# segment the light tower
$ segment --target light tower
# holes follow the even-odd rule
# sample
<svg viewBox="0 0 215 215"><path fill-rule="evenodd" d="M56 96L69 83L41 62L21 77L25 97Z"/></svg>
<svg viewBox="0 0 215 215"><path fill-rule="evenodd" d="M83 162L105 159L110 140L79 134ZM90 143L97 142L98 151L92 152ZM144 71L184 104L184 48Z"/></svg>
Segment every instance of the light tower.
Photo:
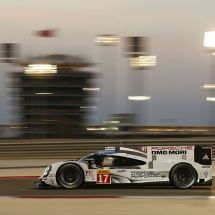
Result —
<svg viewBox="0 0 215 215"><path fill-rule="evenodd" d="M142 70L146 70L154 68L156 65L156 56L150 56L149 54L148 45L149 41L148 37L125 37L126 45L125 56L129 59L128 80L128 108L131 113L137 115L136 122L139 124L147 125L147 106L146 101L152 99L148 94L148 86L146 74L143 73Z"/></svg>
<svg viewBox="0 0 215 215"><path fill-rule="evenodd" d="M118 36L117 35L109 34L104 34L102 35L97 35L94 40L94 43L99 46L100 46L100 52L101 74L101 80L100 95L99 116L99 120L100 122L105 121L107 116L116 112L116 77L117 55L117 50L116 46L117 46L120 40Z"/></svg>
<svg viewBox="0 0 215 215"><path fill-rule="evenodd" d="M209 107L209 125L211 126L215 126L215 102L214 104L215 98L215 59L215 31L208 31L210 32L205 32L204 37L204 43L205 51L211 54L211 59L210 78L210 82L209 84L205 84L202 86L200 87L204 90L208 90L209 92L209 96L205 99L210 102Z"/></svg>

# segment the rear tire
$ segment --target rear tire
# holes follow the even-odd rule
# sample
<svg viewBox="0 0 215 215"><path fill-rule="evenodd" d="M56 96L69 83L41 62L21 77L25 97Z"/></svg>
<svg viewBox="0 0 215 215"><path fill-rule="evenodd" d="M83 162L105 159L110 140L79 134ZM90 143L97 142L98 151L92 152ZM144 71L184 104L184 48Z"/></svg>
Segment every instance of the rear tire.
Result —
<svg viewBox="0 0 215 215"><path fill-rule="evenodd" d="M197 175L196 171L191 165L183 163L184 164L179 164L173 167L170 173L170 181L174 186L178 188L183 189L189 188L195 184L197 180Z"/></svg>
<svg viewBox="0 0 215 215"><path fill-rule="evenodd" d="M62 166L61 166L58 171L57 174L57 180L62 187L69 189L73 189L77 188L81 186L84 180L84 177L82 169L78 166L74 164L66 164Z"/></svg>

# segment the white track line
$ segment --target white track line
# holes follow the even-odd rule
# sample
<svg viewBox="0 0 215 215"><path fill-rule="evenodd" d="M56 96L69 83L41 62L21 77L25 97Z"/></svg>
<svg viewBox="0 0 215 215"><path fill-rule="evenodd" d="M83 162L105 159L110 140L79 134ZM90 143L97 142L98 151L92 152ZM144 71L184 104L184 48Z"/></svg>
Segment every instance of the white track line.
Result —
<svg viewBox="0 0 215 215"><path fill-rule="evenodd" d="M0 199L5 199L12 198L16 198L13 196L0 196Z"/></svg>

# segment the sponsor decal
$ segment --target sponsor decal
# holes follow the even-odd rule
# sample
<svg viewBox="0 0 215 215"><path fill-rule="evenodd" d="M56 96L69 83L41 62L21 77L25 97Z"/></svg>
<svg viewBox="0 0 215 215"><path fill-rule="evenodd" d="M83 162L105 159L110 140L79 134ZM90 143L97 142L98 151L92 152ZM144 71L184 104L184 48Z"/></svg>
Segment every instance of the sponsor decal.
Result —
<svg viewBox="0 0 215 215"><path fill-rule="evenodd" d="M203 173L206 178L207 178L207 177L209 173L206 171Z"/></svg>
<svg viewBox="0 0 215 215"><path fill-rule="evenodd" d="M202 168L210 168L210 166L202 166Z"/></svg>
<svg viewBox="0 0 215 215"><path fill-rule="evenodd" d="M117 172L121 173L126 172L126 170L118 170Z"/></svg>
<svg viewBox="0 0 215 215"><path fill-rule="evenodd" d="M85 170L85 176L92 176L92 171L90 170Z"/></svg>
<svg viewBox="0 0 215 215"><path fill-rule="evenodd" d="M97 170L97 178L96 183L99 184L110 184L111 182L110 170Z"/></svg>
<svg viewBox="0 0 215 215"><path fill-rule="evenodd" d="M151 171L150 172L146 171L132 171L131 174L131 178L150 178L157 177L161 177L160 173L156 173Z"/></svg>
<svg viewBox="0 0 215 215"><path fill-rule="evenodd" d="M207 154L205 152L205 154L202 159L205 160L209 160L209 158Z"/></svg>
<svg viewBox="0 0 215 215"><path fill-rule="evenodd" d="M155 155L168 155L166 154L171 155L186 155L187 153L187 151L183 150L178 150L176 151L152 151L152 154Z"/></svg>
<svg viewBox="0 0 215 215"><path fill-rule="evenodd" d="M185 155L187 154L187 150L192 150L192 146L152 146L151 148L153 156L154 155Z"/></svg>
<svg viewBox="0 0 215 215"><path fill-rule="evenodd" d="M115 147L105 147L105 150L115 150Z"/></svg>
<svg viewBox="0 0 215 215"><path fill-rule="evenodd" d="M110 174L110 170L97 170L97 174Z"/></svg>
<svg viewBox="0 0 215 215"><path fill-rule="evenodd" d="M141 151L145 153L147 153L147 147L141 147Z"/></svg>

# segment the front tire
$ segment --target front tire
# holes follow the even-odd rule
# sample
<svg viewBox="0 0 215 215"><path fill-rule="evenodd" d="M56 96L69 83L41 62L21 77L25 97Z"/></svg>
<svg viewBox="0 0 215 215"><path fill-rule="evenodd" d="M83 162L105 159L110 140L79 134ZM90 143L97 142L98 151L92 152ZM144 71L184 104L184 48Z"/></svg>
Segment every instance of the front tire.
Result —
<svg viewBox="0 0 215 215"><path fill-rule="evenodd" d="M73 189L77 188L81 186L84 180L84 177L82 169L78 166L74 164L66 164L62 166L61 166L58 171L57 174L57 180L60 185L65 188L69 189Z"/></svg>
<svg viewBox="0 0 215 215"><path fill-rule="evenodd" d="M184 164L179 164L173 167L170 174L170 180L173 185L178 188L183 189L189 188L195 184L197 180L197 175L196 171L191 165L183 163Z"/></svg>

